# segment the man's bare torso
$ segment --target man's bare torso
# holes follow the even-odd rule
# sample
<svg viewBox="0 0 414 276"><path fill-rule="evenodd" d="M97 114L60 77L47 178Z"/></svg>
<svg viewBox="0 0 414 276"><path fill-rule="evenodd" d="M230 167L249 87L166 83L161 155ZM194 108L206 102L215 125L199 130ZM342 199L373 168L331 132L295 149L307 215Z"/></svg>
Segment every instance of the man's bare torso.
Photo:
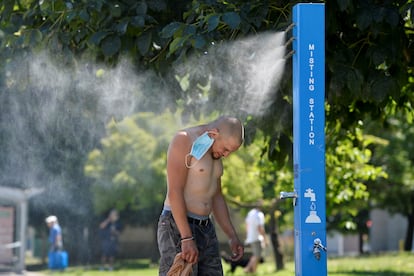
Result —
<svg viewBox="0 0 414 276"><path fill-rule="evenodd" d="M196 162L194 166L189 169L187 181L184 191L184 196L187 208L189 212L199 215L209 215L212 209L212 198L217 190L218 180L222 173L222 165L221 160L214 160L208 151L205 157L198 161L193 158L192 162Z"/></svg>
<svg viewBox="0 0 414 276"><path fill-rule="evenodd" d="M212 199L217 190L218 180L221 176L223 172L222 162L221 159L213 159L211 153L211 148L199 161L188 155L188 162L191 168L188 169L187 180L184 189L184 198L187 210L190 213L202 216L206 216L210 214L212 210ZM203 133L197 128L191 128L184 131L189 135L190 141L189 149L196 138ZM164 204L171 207L168 197ZM184 164L184 158L183 160L183 166ZM190 153L188 152L183 154Z"/></svg>

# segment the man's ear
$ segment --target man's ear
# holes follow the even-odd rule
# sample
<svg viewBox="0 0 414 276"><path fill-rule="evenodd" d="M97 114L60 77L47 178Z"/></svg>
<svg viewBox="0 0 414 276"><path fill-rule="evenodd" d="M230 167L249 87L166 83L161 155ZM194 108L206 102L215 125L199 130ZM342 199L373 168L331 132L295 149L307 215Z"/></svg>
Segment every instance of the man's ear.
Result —
<svg viewBox="0 0 414 276"><path fill-rule="evenodd" d="M219 130L216 128L214 128L208 131L210 135L211 138L215 139L217 138L219 134Z"/></svg>

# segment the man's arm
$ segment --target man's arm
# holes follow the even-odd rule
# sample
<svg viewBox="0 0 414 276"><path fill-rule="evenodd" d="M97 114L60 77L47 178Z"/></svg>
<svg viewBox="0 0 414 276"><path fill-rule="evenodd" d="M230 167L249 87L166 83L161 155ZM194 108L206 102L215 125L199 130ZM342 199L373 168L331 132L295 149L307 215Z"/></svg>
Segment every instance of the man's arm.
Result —
<svg viewBox="0 0 414 276"><path fill-rule="evenodd" d="M189 152L190 144L189 138L187 136L185 132L180 132L173 139L169 147L167 155L167 179L168 189L167 196L175 222L182 238L187 238L192 237L192 232L189 225L187 217L187 210L184 197L184 190L187 180L188 169L185 166L185 155ZM191 263L197 262L198 256L198 251L195 243L192 239L181 242L182 258Z"/></svg>
<svg viewBox="0 0 414 276"><path fill-rule="evenodd" d="M259 233L263 236L264 245L267 246L269 243L266 235L265 230L263 225L259 225L258 228Z"/></svg>
<svg viewBox="0 0 414 276"><path fill-rule="evenodd" d="M243 246L238 237L234 227L231 221L227 205L223 196L221 188L221 181L219 177L217 185L218 185L216 194L213 198L213 214L215 219L229 239L229 244L233 255L232 256L233 260L238 260L244 255L244 250Z"/></svg>
<svg viewBox="0 0 414 276"><path fill-rule="evenodd" d="M261 214L259 216L259 220L258 231L263 237L265 246L269 245L268 244L268 241L265 230L264 225L264 215L261 211Z"/></svg>
<svg viewBox="0 0 414 276"><path fill-rule="evenodd" d="M99 229L103 229L106 228L109 222L110 222L110 218L108 217L103 221L101 222L99 226L101 228Z"/></svg>
<svg viewBox="0 0 414 276"><path fill-rule="evenodd" d="M53 241L53 246L54 250L57 250L61 249L62 245L62 236L61 229L60 231L57 227L53 227L52 229Z"/></svg>

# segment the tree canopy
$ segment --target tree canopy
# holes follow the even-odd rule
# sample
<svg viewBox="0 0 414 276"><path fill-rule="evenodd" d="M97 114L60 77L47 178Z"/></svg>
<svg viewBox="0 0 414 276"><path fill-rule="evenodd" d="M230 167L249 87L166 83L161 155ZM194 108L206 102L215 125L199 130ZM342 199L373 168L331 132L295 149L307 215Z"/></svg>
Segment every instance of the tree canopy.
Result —
<svg viewBox="0 0 414 276"><path fill-rule="evenodd" d="M251 36L258 36L267 31L284 31L291 23L291 10L296 1L214 1L210 0L192 1L168 1L164 0L150 1L107 1L103 0L89 1L26 1L4 0L0 6L1 18L1 59L7 60L22 51L47 48L50 53L61 54L68 63L81 56L113 65L126 55L137 67L152 68L164 76L176 64L194 56L200 59L212 51L213 46ZM344 129L356 123L366 112L379 119L386 117L385 107L391 102L396 102L399 108L411 109L413 101L413 84L409 80L413 66L413 1L351 1L330 1L326 3L326 21L327 101L332 112L327 113L328 120L340 119ZM282 80L266 112L254 117L249 127L264 130L265 134L276 136L272 143L277 143L282 133L291 137L291 123L287 122L290 110L291 84ZM178 101L185 99L183 108L193 115L200 107L200 85L205 86L208 81L206 74L201 76L190 68L181 73L182 77L188 74L190 89L183 91L178 87L169 91L171 98L170 107L175 108ZM218 104L227 96L219 78L210 82L208 100ZM274 158L280 154L285 155L289 152L274 153L275 146L269 146L269 157ZM288 80L291 73L288 63L283 74ZM229 110L237 113L241 110Z"/></svg>

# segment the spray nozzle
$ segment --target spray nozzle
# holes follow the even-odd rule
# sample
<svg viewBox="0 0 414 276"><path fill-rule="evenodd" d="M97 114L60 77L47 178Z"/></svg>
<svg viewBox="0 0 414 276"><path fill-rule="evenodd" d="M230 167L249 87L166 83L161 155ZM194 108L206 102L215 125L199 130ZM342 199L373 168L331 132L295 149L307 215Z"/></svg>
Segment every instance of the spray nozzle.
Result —
<svg viewBox="0 0 414 276"><path fill-rule="evenodd" d="M295 39L295 37L291 37L284 45L286 47L290 45Z"/></svg>
<svg viewBox="0 0 414 276"><path fill-rule="evenodd" d="M291 24L287 27L285 31L286 33L290 31L292 28L293 30L293 27L297 24L293 23Z"/></svg>
<svg viewBox="0 0 414 276"><path fill-rule="evenodd" d="M287 59L291 57L295 54L295 51L293 50L292 49L289 53L284 56L284 59Z"/></svg>

